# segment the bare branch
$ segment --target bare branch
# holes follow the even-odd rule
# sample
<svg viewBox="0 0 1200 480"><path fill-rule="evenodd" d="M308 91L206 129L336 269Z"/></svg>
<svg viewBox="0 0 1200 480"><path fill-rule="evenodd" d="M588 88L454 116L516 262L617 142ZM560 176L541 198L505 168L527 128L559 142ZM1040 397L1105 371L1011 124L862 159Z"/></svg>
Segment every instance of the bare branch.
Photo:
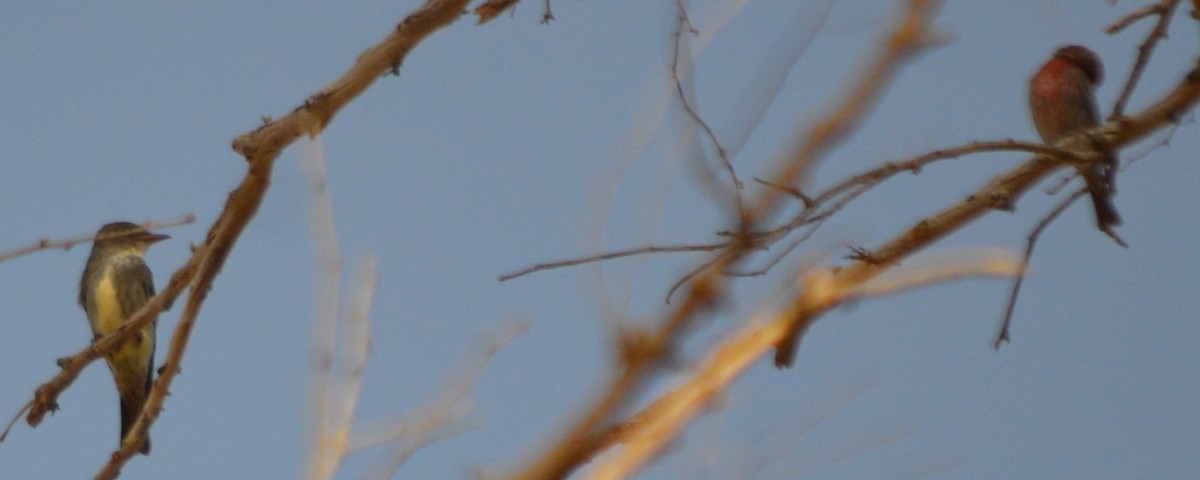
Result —
<svg viewBox="0 0 1200 480"><path fill-rule="evenodd" d="M34 404L34 400L32 399L20 408L8 423L2 432L0 432L0 444L4 441L13 427L19 420Z"/></svg>
<svg viewBox="0 0 1200 480"><path fill-rule="evenodd" d="M26 420L31 427L38 426L46 413L58 410L57 398L75 379L82 370L93 361L116 350L119 345L154 319L162 311L169 307L189 284L193 278L197 269L199 256L194 255L190 261L175 272L165 288L154 297L149 300L143 308L131 315L122 326L110 334L96 340L79 352L72 356L58 359L57 364L62 370L53 378L36 389Z"/></svg>
<svg viewBox="0 0 1200 480"><path fill-rule="evenodd" d="M699 275L709 270L716 264L722 260L722 256L717 256L700 264L680 277L668 290L665 296L664 303L671 304L671 299L676 291L688 284Z"/></svg>
<svg viewBox="0 0 1200 480"><path fill-rule="evenodd" d="M1023 255L1023 262L1025 266L1029 264L1037 241L1041 234L1053 221L1058 216L1077 200L1088 193L1087 187L1081 187L1060 202L1057 206L1044 216L1026 238L1026 245ZM1002 343L1010 343L1010 327L1015 310L1015 306L1027 271L1023 270L1014 280L1009 296L1003 320L1000 328L993 343L994 349L998 350ZM1121 171L1144 158L1154 151L1167 145L1176 126L1171 126L1171 131L1155 144L1150 146L1144 151L1127 158L1121 169ZM1118 236L1113 239L1123 247L1128 247Z"/></svg>
<svg viewBox="0 0 1200 480"><path fill-rule="evenodd" d="M690 284L689 293L683 302L665 317L661 325L652 332L627 332L622 336L620 369L593 405L567 433L556 441L548 453L509 478L518 479L539 479L562 478L605 446L603 436L613 423L613 417L644 385L648 373L669 357L679 339L679 333L723 294L722 276L727 269L741 261L756 245L745 235L738 235ZM774 182L787 185L794 184L800 177L805 162L818 156L841 139L857 125L856 119L864 113L880 90L889 84L891 74L927 40L925 33L926 24L939 2L926 0L913 0L906 6L904 19L889 36L885 51L840 108L813 129L793 160L782 167ZM766 190L750 210L745 225L751 225L764 219L782 205L775 190Z"/></svg>
<svg viewBox="0 0 1200 480"><path fill-rule="evenodd" d="M1171 18L1180 0L1163 0L1160 4L1146 8L1155 10L1151 13L1159 15L1158 21L1146 39L1138 48L1138 55L1129 76L1115 105L1110 120L1119 119L1124 113L1126 105L1143 72L1158 41L1167 37L1167 28ZM1108 33L1113 33L1121 28L1109 27ZM1137 14L1141 11L1133 13Z"/></svg>
<svg viewBox="0 0 1200 480"><path fill-rule="evenodd" d="M611 441L622 444L623 448L617 454L604 459L590 478L607 480L626 478L669 445L691 421L709 409L715 398L786 335L789 329L793 312L827 310L842 302L898 293L903 291L959 279L983 276L1010 277L1021 271L1021 264L1007 257L988 253L969 253L956 256L949 262L925 262L900 268L887 278L880 278L864 284L843 285L829 269L817 269L805 274L791 307L785 312L757 314L738 331L728 336L694 369L695 373L685 385L660 397L614 432Z"/></svg>
<svg viewBox="0 0 1200 480"><path fill-rule="evenodd" d="M1060 157L1040 155L1008 173L994 179L985 187L959 204L935 216L925 219L871 253L871 261L854 263L838 272L839 281L845 284L858 284L870 280L905 257L931 244L994 208L998 203L1010 203L1022 193L1064 165ZM1200 96L1200 59L1174 90L1139 114L1125 118L1115 126L1110 124L1100 127L1099 131L1114 148L1134 142L1157 130L1173 123L1186 111L1192 108ZM780 368L791 366L796 342L788 340L781 343L774 360ZM791 338L798 339L809 322L824 311L804 311L797 314ZM1097 132L1087 132L1079 137L1091 136Z"/></svg>
<svg viewBox="0 0 1200 480"><path fill-rule="evenodd" d="M729 241L715 244L701 245L650 246L605 253L577 258L538 264L513 272L501 275L497 279L502 282L539 271L559 268L644 254L669 253L708 251L716 251L729 246Z"/></svg>
<svg viewBox="0 0 1200 480"><path fill-rule="evenodd" d="M391 443L390 448L378 458L371 477L382 479L394 479L398 470L417 449L456 434L467 427L459 425L460 421L471 409L467 396L491 360L496 354L529 329L529 324L518 324L484 338L482 346L472 351L478 355L461 368L460 372L450 377L452 381L423 405L397 421L387 422L372 422L367 432L356 432L347 445L350 452Z"/></svg>
<svg viewBox="0 0 1200 480"><path fill-rule="evenodd" d="M722 145L713 130L702 118L692 105L684 88L682 77L690 76L691 68L690 54L685 60L687 72L681 74L681 58L687 45L684 39L686 34L695 34L696 30L687 15L686 10L681 1L676 1L677 15L677 28L674 34L674 43L671 72L671 76L676 90L676 95L688 117L700 127L710 141L729 176L733 185L732 191L739 220L739 228L744 229L745 209L741 193L743 186L733 166L728 153Z"/></svg>
<svg viewBox="0 0 1200 480"><path fill-rule="evenodd" d="M859 120L868 113L900 67L910 58L931 44L926 23L941 2L933 0L911 0L906 8L903 18L884 43L882 51L869 63L870 67L856 77L856 83L835 109L809 130L797 149L773 177L773 183L784 185L794 185L804 171L858 126ZM780 205L775 199L775 192L769 190L750 208L750 217L756 220L767 220Z"/></svg>
<svg viewBox="0 0 1200 480"><path fill-rule="evenodd" d="M421 8L404 19L398 27L379 44L364 52L347 73L307 100L305 104L281 119L265 124L254 131L240 136L233 143L233 148L247 159L249 169L241 184L230 195L221 214L210 229L205 243L198 247L188 265L194 268L194 283L189 293L188 300L172 338L166 361L138 420L121 448L97 475L98 480L115 478L124 464L134 454L136 446L130 440L143 437L156 418L171 384L180 371L180 363L202 304L215 279L240 235L257 211L268 188L274 161L283 149L304 134L315 135L329 124L338 111L386 73L397 71L404 57L426 36L456 20L466 5L467 0L428 0Z"/></svg>
<svg viewBox="0 0 1200 480"><path fill-rule="evenodd" d="M1118 33L1130 25L1143 18L1153 15L1161 15L1163 11L1163 3L1152 4L1133 11L1105 28L1104 32L1111 35Z"/></svg>
<svg viewBox="0 0 1200 480"><path fill-rule="evenodd" d="M756 182L768 187L778 189L788 194L801 201L806 209L814 208L818 205L816 201L796 188L790 186L778 184L765 180L757 178L753 178Z"/></svg>
<svg viewBox="0 0 1200 480"><path fill-rule="evenodd" d="M1088 191L1086 187L1078 190L1062 200L1056 207L1043 217L1027 237L1023 257L1023 263L1028 265L1030 261L1037 241L1044 230L1063 212L1078 199L1086 195ZM998 350L1001 344L1010 342L1009 329L1020 289L1026 276L1026 272L1024 270L1014 277L1004 318L1000 329L993 343L993 348Z"/></svg>

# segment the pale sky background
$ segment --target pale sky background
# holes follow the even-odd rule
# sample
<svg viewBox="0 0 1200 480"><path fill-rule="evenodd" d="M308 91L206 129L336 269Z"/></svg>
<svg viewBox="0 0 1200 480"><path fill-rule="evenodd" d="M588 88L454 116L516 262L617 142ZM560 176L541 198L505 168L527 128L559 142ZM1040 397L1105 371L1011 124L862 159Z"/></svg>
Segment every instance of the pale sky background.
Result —
<svg viewBox="0 0 1200 480"><path fill-rule="evenodd" d="M611 360L612 321L651 322L668 309L661 301L672 281L706 256L695 254L621 260L599 267L575 267L499 283L495 277L533 263L583 255L602 248L709 242L729 223L702 185L697 164L678 155L687 132L674 103L657 132L675 17L672 1L554 1L555 22L539 26L542 2L530 1L482 28L467 17L430 37L405 60L400 77L385 78L338 115L323 137L338 235L348 266L367 253L378 257L380 276L359 423L399 416L435 394L486 334L528 321L532 329L496 356L473 391L472 431L418 453L396 478L462 478L519 464L589 400ZM1169 144L1120 174L1117 201L1130 249L1121 249L1095 230L1089 204L1080 201L1043 235L1020 300L1009 346L990 348L1010 288L1004 280L975 280L839 309L823 317L805 337L795 369L779 372L765 358L643 478L895 479L1132 478L1194 479L1200 470L1200 277L1200 131L1191 115ZM108 221L170 218L194 211L198 223L164 232L174 236L147 255L160 287L198 243L246 168L229 143L268 116L282 116L341 73L420 2L206 2L173 7L159 2L20 2L0 10L0 250L93 231ZM209 295L165 410L152 430L153 454L130 461L122 478L296 478L305 452L305 396L315 263L306 210L308 200L295 145L278 161L271 189ZM807 185L816 188L876 165L979 139L1036 139L1025 106L1027 78L1063 43L1087 44L1102 56L1109 74L1098 95L1108 113L1150 22L1113 37L1101 31L1141 2L949 1L935 22L946 43L907 66L863 129L830 154ZM701 33L695 83L699 109L726 142L748 133L749 113L768 99L762 75L787 75L780 93L734 162L744 179L762 175L801 123L834 101L872 48L898 3L869 0L725 2L693 1L692 18ZM1028 156L1006 153L966 157L899 177L861 198L771 275L736 282L736 301L695 333L684 360L731 328L807 261L846 254L843 245L876 246L924 216L936 213ZM56 369L54 360L85 347L91 335L75 299L88 244L66 251L47 251L1 264L0 413L7 420ZM59 400L62 409L34 430L21 423L0 447L0 478L90 478L117 445L118 407L110 373L97 362ZM980 246L1022 249L1027 230L1056 202L1041 187L1021 198L1015 213L996 212L927 250L932 253ZM1130 104L1134 112L1175 85L1197 56L1200 39L1184 5ZM383 452L352 455L338 478L355 478ZM159 319L161 362L181 304ZM794 68L779 64L805 37L817 36ZM714 37L719 10L737 14ZM631 145L650 134L649 148L630 158Z"/></svg>

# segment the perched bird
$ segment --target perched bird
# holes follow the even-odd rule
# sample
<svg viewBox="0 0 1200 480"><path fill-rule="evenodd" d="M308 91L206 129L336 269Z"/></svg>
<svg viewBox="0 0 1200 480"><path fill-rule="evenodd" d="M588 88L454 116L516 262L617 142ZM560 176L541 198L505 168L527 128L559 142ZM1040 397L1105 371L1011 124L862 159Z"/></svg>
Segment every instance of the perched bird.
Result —
<svg viewBox="0 0 1200 480"><path fill-rule="evenodd" d="M81 280L79 302L86 313L93 333L93 341L116 330L155 295L152 274L144 261L144 255L149 246L170 237L151 233L136 224L125 222L117 222L103 226L97 234ZM155 345L156 318L105 357L114 378L119 395L121 414L121 440L122 442L136 421L151 388ZM150 454L150 441L147 437L140 450L141 454Z"/></svg>
<svg viewBox="0 0 1200 480"><path fill-rule="evenodd" d="M1100 117L1093 90L1103 81L1103 66L1096 54L1087 48L1075 44L1059 48L1053 56L1030 80L1029 103L1035 128L1046 143L1053 146L1062 139L1100 125ZM1106 160L1075 166L1087 185L1093 203L1099 228L1107 233L1111 231L1111 227L1121 225L1121 219L1111 200L1115 192L1113 181L1117 166L1116 157L1106 145L1100 149Z"/></svg>

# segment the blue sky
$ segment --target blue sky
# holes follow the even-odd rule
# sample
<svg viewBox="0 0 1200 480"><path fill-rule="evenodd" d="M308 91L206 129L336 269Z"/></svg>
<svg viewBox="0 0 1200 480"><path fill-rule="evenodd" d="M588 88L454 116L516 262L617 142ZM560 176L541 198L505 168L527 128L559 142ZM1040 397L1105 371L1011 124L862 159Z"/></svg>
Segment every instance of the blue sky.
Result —
<svg viewBox="0 0 1200 480"><path fill-rule="evenodd" d="M613 322L648 324L668 309L661 300L674 279L705 257L695 254L642 258L541 273L499 284L496 276L538 262L645 244L706 243L729 222L675 142L686 132L677 105L669 105L660 130L654 130L670 58L674 2L553 2L556 21L540 26L541 2L528 1L484 27L466 18L426 39L405 61L400 76L383 79L339 114L322 137L338 235L347 263L374 254L380 269L359 424L395 418L435 395L486 335L526 321L532 328L495 357L473 391L472 431L418 453L397 478L457 478L516 466L585 404L611 363ZM1190 116L1169 143L1121 173L1117 200L1130 249L1121 249L1095 230L1087 202L1075 204L1042 236L1018 306L1011 345L990 349L1009 288L1002 280L973 280L834 310L808 331L795 369L780 372L764 359L643 478L1191 478L1200 468L1200 322L1200 265L1193 241L1200 236L1200 136ZM202 5L29 3L6 6L0 20L0 214L0 250L93 231L107 221L161 219L193 211L198 223L174 229L147 257L160 287L200 240L246 168L229 143L268 115L280 117L339 74L420 2L207 2ZM153 427L154 453L129 463L122 478L284 478L298 476L306 450L304 409L315 264L297 145L281 157L267 198L213 286L162 417ZM829 154L807 183L816 188L879 164L978 139L1036 139L1025 106L1026 80L1059 44L1084 43L1099 52L1109 73L1097 96L1110 109L1149 23L1112 37L1101 29L1137 6L1129 2L948 2L935 22L946 43L908 64L861 130ZM754 73L787 74L781 91L734 161L743 177L762 176L797 128L835 100L885 29L896 2L835 2L693 2L693 20L706 41L720 6L738 12L695 59L698 107L724 140L747 134L745 107L766 101ZM688 341L687 360L759 307L802 263L850 244L871 247L961 198L1026 157L1007 153L967 157L898 178L864 196L771 275L736 282L735 299ZM91 336L75 299L88 245L46 252L0 264L0 303L8 308L0 343L0 415L14 413L55 370L54 360L84 347ZM21 423L0 447L0 471L5 478L79 478L93 475L117 443L117 401L108 370L95 364L59 399L62 410L34 430ZM1014 213L996 212L931 248L927 253L981 246L1021 249L1027 230L1058 201L1038 188L1021 199ZM1173 86L1196 58L1198 29L1183 7L1130 104L1135 112ZM813 34L811 47L790 71L766 62L770 53ZM380 451L350 456L339 478L352 478L372 464ZM160 339L175 327L177 310L159 318ZM643 136L650 139L641 155L626 154ZM1147 150L1149 142L1122 152L1128 157Z"/></svg>

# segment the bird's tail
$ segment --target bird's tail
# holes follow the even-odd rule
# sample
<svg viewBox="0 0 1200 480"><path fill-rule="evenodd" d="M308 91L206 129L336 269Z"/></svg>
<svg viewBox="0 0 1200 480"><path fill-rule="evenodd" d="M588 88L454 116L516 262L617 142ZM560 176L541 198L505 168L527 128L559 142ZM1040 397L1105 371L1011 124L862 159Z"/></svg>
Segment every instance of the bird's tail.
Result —
<svg viewBox="0 0 1200 480"><path fill-rule="evenodd" d="M121 419L121 435L120 440L123 442L136 422L139 415L148 396L150 383L148 381L145 388L119 388ZM151 443L148 434L139 451L140 454L149 455Z"/></svg>
<svg viewBox="0 0 1200 480"><path fill-rule="evenodd" d="M1122 220L1113 203L1112 198L1114 194L1113 177L1112 173L1116 166L1109 162L1105 164L1093 164L1079 169L1086 183L1095 211L1098 227L1103 231L1108 231L1113 227L1121 225Z"/></svg>

